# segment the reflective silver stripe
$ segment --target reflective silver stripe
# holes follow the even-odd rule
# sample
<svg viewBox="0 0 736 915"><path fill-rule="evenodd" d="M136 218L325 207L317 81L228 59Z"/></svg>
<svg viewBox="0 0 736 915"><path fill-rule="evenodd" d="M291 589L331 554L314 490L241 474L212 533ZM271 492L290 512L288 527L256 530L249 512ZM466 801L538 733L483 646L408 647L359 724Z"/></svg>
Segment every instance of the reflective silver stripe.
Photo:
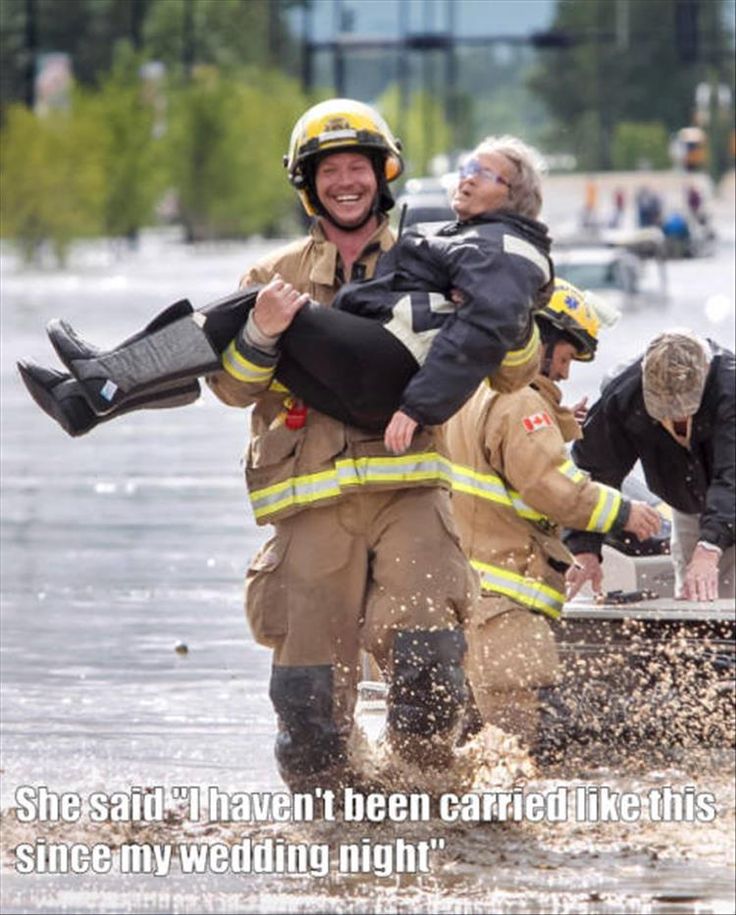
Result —
<svg viewBox="0 0 736 915"><path fill-rule="evenodd" d="M450 462L435 452L386 458L340 459L335 462L340 485L359 485L376 482L394 482L440 478L449 482L452 475Z"/></svg>
<svg viewBox="0 0 736 915"><path fill-rule="evenodd" d="M222 357L223 367L228 374L243 382L261 383L270 379L275 370L275 365L269 366L261 366L246 360L236 348L234 341L229 344Z"/></svg>
<svg viewBox="0 0 736 915"><path fill-rule="evenodd" d="M384 325L385 329L392 333L410 352L420 366L424 363L432 343L440 328L436 328L423 331L415 331L413 325L413 316L411 295L407 294L400 299L392 309L392 319ZM444 302L444 297L432 292L430 296L430 306L432 302L432 296L436 296ZM441 311L440 307L431 307L433 311Z"/></svg>
<svg viewBox="0 0 736 915"><path fill-rule="evenodd" d="M556 618L561 612L565 598L562 593L538 580L525 577L510 570L471 558L470 563L480 574L482 590L507 596L524 606L539 611Z"/></svg>
<svg viewBox="0 0 736 915"><path fill-rule="evenodd" d="M503 239L503 248L506 253L517 255L525 258L531 262L542 271L546 283L550 280L550 269L548 259L541 253L530 243L525 240L509 234L504 234Z"/></svg>
<svg viewBox="0 0 736 915"><path fill-rule="evenodd" d="M529 520L537 521L546 520L546 516L527 505L517 491L508 489L500 476L493 474L483 474L462 465L452 464L452 484L453 490L490 501L506 505L511 508L520 516Z"/></svg>
<svg viewBox="0 0 736 915"><path fill-rule="evenodd" d="M588 475L577 467L571 460L567 460L556 468L559 472L572 481L576 483L588 479Z"/></svg>
<svg viewBox="0 0 736 915"><path fill-rule="evenodd" d="M251 492L250 498L255 517L260 518L265 515L274 513L289 506L301 504L307 504L329 498L340 494L340 488L333 471L327 471L320 474L306 475L302 477L292 478L264 489Z"/></svg>
<svg viewBox="0 0 736 915"><path fill-rule="evenodd" d="M613 525L618 515L622 499L619 491L599 483L597 485L601 491L596 505L586 526L586 530L602 533L607 533Z"/></svg>
<svg viewBox="0 0 736 915"><path fill-rule="evenodd" d="M346 459L337 461L335 467L321 472L294 477L258 490L251 491L250 498L255 517L259 520L292 506L309 504L336 497L342 494L345 488L358 485L401 482L405 483L439 480L450 481L450 464L435 451L395 457L367 458L355 460Z"/></svg>
<svg viewBox="0 0 736 915"><path fill-rule="evenodd" d="M513 507L517 514L529 520L537 521L550 520L547 516L535 510L524 502L516 491L510 490Z"/></svg>
<svg viewBox="0 0 736 915"><path fill-rule="evenodd" d="M482 474L462 465L452 464L452 486L454 490L513 507L512 501L506 488L500 477L490 474Z"/></svg>

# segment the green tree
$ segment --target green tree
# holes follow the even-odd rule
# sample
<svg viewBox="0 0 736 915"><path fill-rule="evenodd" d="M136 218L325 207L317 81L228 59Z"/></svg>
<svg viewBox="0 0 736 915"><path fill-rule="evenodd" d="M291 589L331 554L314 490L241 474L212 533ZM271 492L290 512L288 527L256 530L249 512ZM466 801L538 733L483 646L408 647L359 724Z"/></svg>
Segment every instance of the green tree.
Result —
<svg viewBox="0 0 736 915"><path fill-rule="evenodd" d="M152 222L156 204L166 185L159 140L155 138L156 115L153 99L146 97L146 88L139 75L140 59L125 42L118 46L115 66L96 92L88 91L80 94L76 112L94 121L99 129L99 149L105 180L102 220L103 232L110 236L134 236L143 227Z"/></svg>
<svg viewBox="0 0 736 915"><path fill-rule="evenodd" d="M676 25L677 0L628 0L625 4L602 0L567 0L558 3L553 29L567 34L578 41L571 47L540 51L539 64L529 84L547 106L556 123L552 138L557 148L576 153L584 167L610 168L612 164L612 143L616 125L621 122L660 123L671 132L691 122L695 86L703 79L710 59L715 57L723 64L725 47L733 47L733 34L724 36L722 27L724 6L722 0L708 0L699 4L699 53L693 62L683 61L678 44Z"/></svg>
<svg viewBox="0 0 736 915"><path fill-rule="evenodd" d="M197 63L215 64L221 67L241 67L249 64L279 66L284 70L295 69L299 61L286 23L285 12L298 0L0 0L0 93L3 105L27 100L35 53L64 52L70 54L75 80L83 86L98 86L113 65L117 46L121 40L127 41L147 59L160 59L172 73Z"/></svg>
<svg viewBox="0 0 736 915"><path fill-rule="evenodd" d="M98 234L101 228L104 193L104 176L96 120L78 111L73 113L53 113L43 118L37 117L20 104L8 108L5 125L0 133L0 182L3 200L0 216L0 234L15 240L27 261L37 257L45 243L50 243L59 262L64 263L70 243L76 238Z"/></svg>
<svg viewBox="0 0 736 915"><path fill-rule="evenodd" d="M399 88L394 84L389 87L378 100L377 106L390 125L394 125L403 145L407 164L407 174L417 176L426 175L432 158L453 148L454 142L451 130L445 119L441 102L425 92L411 93L406 110L402 111Z"/></svg>
<svg viewBox="0 0 736 915"><path fill-rule="evenodd" d="M286 72L292 72L297 62L292 40L284 19L284 12L294 4L294 0L162 0L158 0L149 8L144 27L145 50L151 58L162 60L171 71L197 64L215 65L222 70L231 71L251 65L262 67L279 67Z"/></svg>
<svg viewBox="0 0 736 915"><path fill-rule="evenodd" d="M76 81L83 85L96 85L112 65L117 44L120 39L127 39L136 47L140 47L144 19L152 4L152 0L0 0L0 52L3 62L0 75L3 104L27 100L29 89L28 81L33 72L33 55L48 52L64 52L70 55Z"/></svg>
<svg viewBox="0 0 736 915"><path fill-rule="evenodd" d="M189 240L244 235L271 230L293 206L293 193L286 179L282 161L293 124L308 103L294 82L274 71L250 72L239 80L223 76L213 68L200 68L191 83L173 92L166 139L170 180L178 196L181 215Z"/></svg>
<svg viewBox="0 0 736 915"><path fill-rule="evenodd" d="M657 122L649 123L621 122L615 126L612 148L612 163L615 170L634 170L644 167L658 169L665 169L670 166L668 134L663 125Z"/></svg>

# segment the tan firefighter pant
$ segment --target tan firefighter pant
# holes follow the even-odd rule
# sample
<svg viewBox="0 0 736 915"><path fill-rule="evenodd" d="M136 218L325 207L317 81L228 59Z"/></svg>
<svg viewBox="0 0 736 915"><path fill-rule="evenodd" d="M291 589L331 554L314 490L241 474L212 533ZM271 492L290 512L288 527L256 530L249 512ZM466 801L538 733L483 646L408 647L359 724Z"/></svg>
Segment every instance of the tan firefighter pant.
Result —
<svg viewBox="0 0 736 915"><path fill-rule="evenodd" d="M533 743L539 720L537 692L540 687L553 685L559 666L559 658L551 627L542 614L521 607L506 597L484 594L475 605L466 632L467 645L466 670L480 714L484 722L519 736L527 743Z"/></svg>
<svg viewBox="0 0 736 915"><path fill-rule="evenodd" d="M274 664L287 667L332 664L334 677L334 714L342 734L351 729L359 671L359 648L371 653L385 672L390 670L393 633L403 629L449 629L463 626L477 591L477 580L462 552L450 513L448 493L437 488L415 488L385 492L373 491L353 494L334 504L302 512L275 525L275 532L253 560L246 579L246 612L255 640L274 649Z"/></svg>

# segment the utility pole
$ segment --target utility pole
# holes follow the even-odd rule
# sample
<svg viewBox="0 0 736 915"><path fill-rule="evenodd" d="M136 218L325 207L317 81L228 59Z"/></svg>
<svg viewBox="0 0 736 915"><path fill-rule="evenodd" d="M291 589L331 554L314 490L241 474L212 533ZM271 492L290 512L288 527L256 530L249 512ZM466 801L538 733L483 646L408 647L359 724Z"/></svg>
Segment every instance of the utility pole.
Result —
<svg viewBox="0 0 736 915"><path fill-rule="evenodd" d="M312 54L313 50L312 29L312 9L311 0L302 0L302 41L301 54L302 76L302 87L306 93L310 93L313 86Z"/></svg>
<svg viewBox="0 0 736 915"><path fill-rule="evenodd" d="M184 0L183 15L183 26L182 59L185 80L189 81L191 78L196 56L196 46L194 14L194 4L195 0Z"/></svg>
<svg viewBox="0 0 736 915"><path fill-rule="evenodd" d="M24 44L25 48L25 102L30 110L34 110L35 98L36 59L38 44L37 37L36 0L25 0Z"/></svg>
<svg viewBox="0 0 736 915"><path fill-rule="evenodd" d="M140 51L143 46L143 25L145 18L147 8L148 0L130 0L130 30L131 44L136 52Z"/></svg>

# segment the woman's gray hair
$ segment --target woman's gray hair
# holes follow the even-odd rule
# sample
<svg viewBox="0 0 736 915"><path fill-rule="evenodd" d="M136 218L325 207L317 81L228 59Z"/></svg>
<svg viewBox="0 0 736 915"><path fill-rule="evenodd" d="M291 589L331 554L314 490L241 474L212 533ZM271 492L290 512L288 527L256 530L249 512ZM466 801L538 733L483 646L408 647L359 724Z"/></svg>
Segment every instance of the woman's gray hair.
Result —
<svg viewBox="0 0 736 915"><path fill-rule="evenodd" d="M516 137L506 135L501 137L489 136L482 140L474 150L475 154L497 153L502 155L514 165L517 175L512 181L509 190L510 209L519 214L534 219L538 218L542 205L542 197L541 180L547 169L544 158L539 152Z"/></svg>

